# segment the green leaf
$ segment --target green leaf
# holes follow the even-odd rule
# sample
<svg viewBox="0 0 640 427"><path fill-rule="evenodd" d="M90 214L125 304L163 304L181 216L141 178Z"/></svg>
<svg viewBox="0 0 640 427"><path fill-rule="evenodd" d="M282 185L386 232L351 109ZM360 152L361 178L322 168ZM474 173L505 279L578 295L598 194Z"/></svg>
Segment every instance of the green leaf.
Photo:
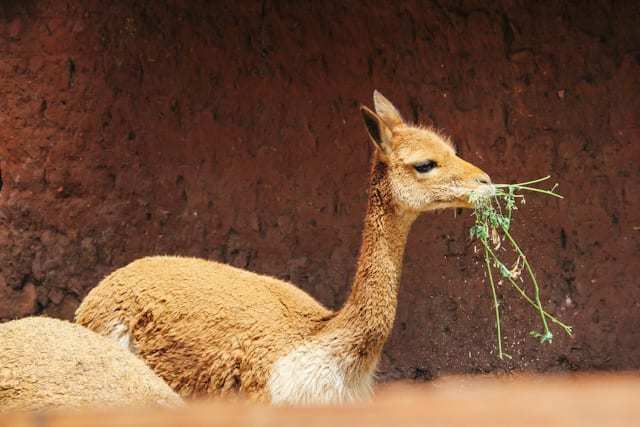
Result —
<svg viewBox="0 0 640 427"><path fill-rule="evenodd" d="M535 331L530 331L530 335L535 338L539 338L541 343L543 343L547 342L551 343L553 338L553 334L549 331L543 334L539 332Z"/></svg>

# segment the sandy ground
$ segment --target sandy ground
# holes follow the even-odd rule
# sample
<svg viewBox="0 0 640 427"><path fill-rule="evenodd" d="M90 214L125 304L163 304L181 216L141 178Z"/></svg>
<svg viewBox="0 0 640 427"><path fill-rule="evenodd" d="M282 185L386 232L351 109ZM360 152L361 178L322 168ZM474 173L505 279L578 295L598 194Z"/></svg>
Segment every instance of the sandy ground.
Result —
<svg viewBox="0 0 640 427"><path fill-rule="evenodd" d="M499 426L637 426L640 419L640 373L621 374L576 375L554 376L454 377L443 378L427 384L392 383L381 386L372 402L351 406L315 408L252 406L240 403L190 402L184 409L174 410L133 408L107 412L89 412L15 415L0 418L0 426L48 427L103 426L131 426L135 425L164 426L317 426Z"/></svg>

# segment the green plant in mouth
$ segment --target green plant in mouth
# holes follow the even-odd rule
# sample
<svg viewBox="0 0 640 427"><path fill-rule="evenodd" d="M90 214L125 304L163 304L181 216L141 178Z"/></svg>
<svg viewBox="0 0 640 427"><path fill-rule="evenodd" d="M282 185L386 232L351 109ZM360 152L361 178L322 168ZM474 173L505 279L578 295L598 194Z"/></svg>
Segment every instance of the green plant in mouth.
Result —
<svg viewBox="0 0 640 427"><path fill-rule="evenodd" d="M489 195L473 192L469 193L469 201L474 206L475 224L470 230L470 236L477 239L483 245L485 262L494 302L498 343L498 355L502 360L505 356L511 360L511 356L503 351L499 304L496 289L496 280L494 276L494 270L514 287L522 297L538 311L542 322L542 332L534 331L530 333L533 337L539 338L541 343L552 342L553 335L549 328L549 320L563 328L567 334L572 335L572 328L563 323L543 309L540 299L540 292L539 285L532 268L525 254L510 233L513 211L517 209L517 201L524 205L525 201L524 195L517 192L529 191L540 193L559 198L563 198L560 194L556 193L557 183L549 191L531 186L551 178L547 176L536 180L515 184L495 184L495 194ZM518 257L515 262L510 268L497 256L504 240L508 242ZM533 286L533 296L526 293L524 283L523 270Z"/></svg>

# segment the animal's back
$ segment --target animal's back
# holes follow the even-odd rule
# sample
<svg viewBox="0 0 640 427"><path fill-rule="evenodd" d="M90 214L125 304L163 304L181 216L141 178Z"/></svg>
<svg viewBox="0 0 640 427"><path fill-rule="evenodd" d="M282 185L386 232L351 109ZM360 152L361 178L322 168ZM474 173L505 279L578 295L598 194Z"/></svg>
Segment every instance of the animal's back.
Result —
<svg viewBox="0 0 640 427"><path fill-rule="evenodd" d="M180 398L140 360L113 342L81 326L57 319L42 317L31 317L0 324L0 412L38 410L80 407L106 407L151 404L174 406L182 404Z"/></svg>
<svg viewBox="0 0 640 427"><path fill-rule="evenodd" d="M189 396L205 394L227 396L239 394L254 400L268 400L264 393L272 363L323 326L333 314L300 289L288 283L216 262L193 258L165 256L157 256L139 259L107 276L99 285L90 292L76 312L76 321L100 333L119 340L142 358L181 395Z"/></svg>

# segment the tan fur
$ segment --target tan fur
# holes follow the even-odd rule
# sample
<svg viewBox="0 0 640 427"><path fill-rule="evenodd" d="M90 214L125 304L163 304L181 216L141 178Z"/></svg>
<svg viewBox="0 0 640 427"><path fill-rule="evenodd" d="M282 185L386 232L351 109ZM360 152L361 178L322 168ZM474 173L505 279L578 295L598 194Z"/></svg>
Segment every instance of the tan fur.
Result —
<svg viewBox="0 0 640 427"><path fill-rule="evenodd" d="M56 319L41 317L31 317L0 324L0 412L64 409L84 407L107 407L143 405L181 406L181 399L143 362L110 340L79 325Z"/></svg>
<svg viewBox="0 0 640 427"><path fill-rule="evenodd" d="M89 293L76 312L76 321L104 335L110 335L115 328L127 329L131 336L131 350L136 352L182 396L206 395L217 396L241 395L252 400L279 403L333 403L357 400L370 393L375 367L394 320L404 247L410 227L420 212L448 207L469 207L466 192L476 189L491 191L490 178L479 169L457 157L451 144L433 130L406 124L394 106L376 91L374 98L376 113L362 106L363 117L376 151L372 163L368 206L358 267L350 297L341 310L333 312L323 307L308 295L289 283L206 260L176 257L151 257L138 260L114 272ZM414 165L427 160L437 161L437 167L426 173L417 172Z"/></svg>

